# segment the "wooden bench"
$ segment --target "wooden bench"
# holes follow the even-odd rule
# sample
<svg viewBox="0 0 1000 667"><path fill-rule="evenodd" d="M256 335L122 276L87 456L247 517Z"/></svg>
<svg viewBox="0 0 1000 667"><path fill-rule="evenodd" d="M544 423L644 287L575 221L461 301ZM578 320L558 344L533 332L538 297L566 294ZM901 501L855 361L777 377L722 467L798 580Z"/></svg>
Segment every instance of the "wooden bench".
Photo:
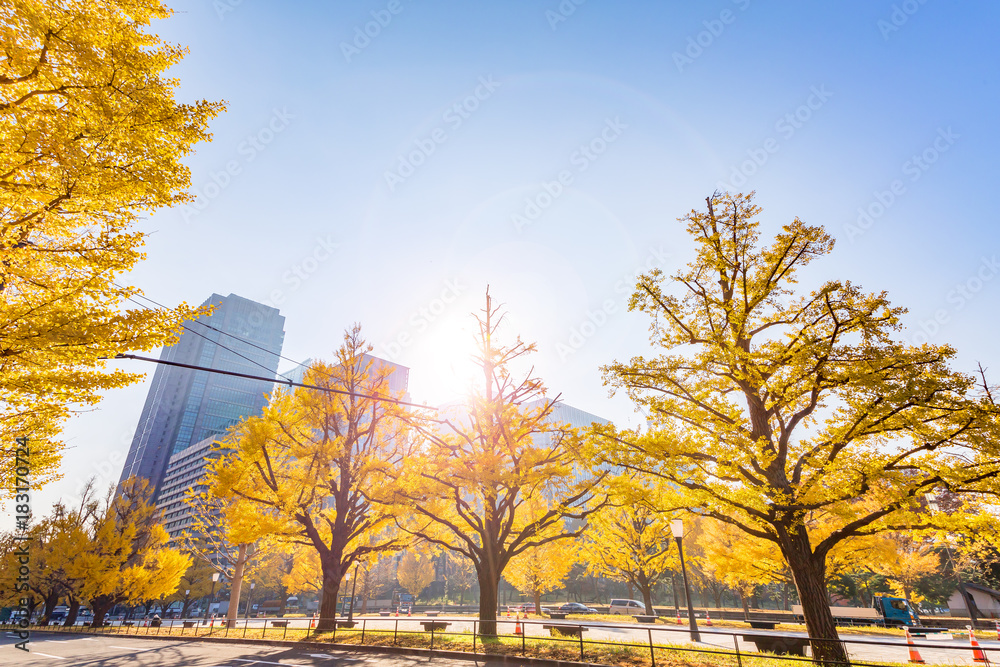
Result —
<svg viewBox="0 0 1000 667"><path fill-rule="evenodd" d="M753 629L763 629L774 630L776 626L777 622L773 621L751 620L748 622Z"/></svg>
<svg viewBox="0 0 1000 667"><path fill-rule="evenodd" d="M337 619L336 624L338 628L346 628L350 629L355 627L358 623L355 621L344 619Z"/></svg>
<svg viewBox="0 0 1000 667"><path fill-rule="evenodd" d="M421 621L420 623L424 628L424 630L428 632L443 631L447 629L451 624L450 622L442 621Z"/></svg>
<svg viewBox="0 0 1000 667"><path fill-rule="evenodd" d="M427 611L425 616L432 617L437 617L440 613L440 611Z"/></svg>
<svg viewBox="0 0 1000 667"><path fill-rule="evenodd" d="M289 622L286 620L282 621L271 621L271 623L272 627L279 628L285 628L287 627ZM266 626L266 621L265 624Z"/></svg>
<svg viewBox="0 0 1000 667"><path fill-rule="evenodd" d="M639 623L647 623L652 624L656 622L658 616L654 615L633 615L633 618Z"/></svg>
<svg viewBox="0 0 1000 667"><path fill-rule="evenodd" d="M554 611L550 611L549 616L551 619L562 620L566 618L567 612Z"/></svg>
<svg viewBox="0 0 1000 667"><path fill-rule="evenodd" d="M379 614L382 617L390 617L392 612L388 611L380 611Z"/></svg>
<svg viewBox="0 0 1000 667"><path fill-rule="evenodd" d="M778 655L790 655L805 656L804 648L809 644L810 640L805 637L791 637L776 635L742 634L744 640L754 643L758 651L772 653Z"/></svg>
<svg viewBox="0 0 1000 667"><path fill-rule="evenodd" d="M198 621L183 621L183 628L191 628L196 626L197 622Z"/></svg>
<svg viewBox="0 0 1000 667"><path fill-rule="evenodd" d="M582 633L588 630L587 626L568 624L543 624L543 629L549 630L551 636L565 636L582 637Z"/></svg>

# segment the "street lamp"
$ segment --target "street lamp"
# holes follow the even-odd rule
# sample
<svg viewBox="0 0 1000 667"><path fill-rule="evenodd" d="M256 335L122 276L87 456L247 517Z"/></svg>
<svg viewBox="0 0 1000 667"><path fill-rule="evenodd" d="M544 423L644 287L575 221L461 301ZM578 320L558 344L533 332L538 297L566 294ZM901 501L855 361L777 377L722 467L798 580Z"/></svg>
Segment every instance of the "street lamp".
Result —
<svg viewBox="0 0 1000 667"><path fill-rule="evenodd" d="M675 519L671 521L671 531L677 543L682 571L688 610L688 613L692 642L701 642L692 604L691 592L687 575L682 546L683 530L683 523L681 519Z"/></svg>
<svg viewBox="0 0 1000 667"><path fill-rule="evenodd" d="M250 615L252 598L253 590L255 586L255 583L250 583L250 590L248 596L246 612L246 618L249 619Z"/></svg>
<svg viewBox="0 0 1000 667"><path fill-rule="evenodd" d="M207 624L210 606L215 594L215 589L216 585L220 578L220 573L214 572L211 577L212 581L212 585L208 603L205 610L203 620L203 625Z"/></svg>
<svg viewBox="0 0 1000 667"><path fill-rule="evenodd" d="M190 589L186 589L185 592L184 602L182 603L182 607L181 612L185 611L185 607L184 606L188 601L190 593ZM179 615L183 616L183 613Z"/></svg>

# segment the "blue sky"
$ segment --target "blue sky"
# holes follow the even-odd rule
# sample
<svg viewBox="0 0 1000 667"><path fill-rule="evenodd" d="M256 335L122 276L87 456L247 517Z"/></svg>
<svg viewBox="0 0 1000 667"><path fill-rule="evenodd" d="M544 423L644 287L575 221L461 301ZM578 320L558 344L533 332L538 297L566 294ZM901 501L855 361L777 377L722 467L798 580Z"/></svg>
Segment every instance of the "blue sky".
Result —
<svg viewBox="0 0 1000 667"><path fill-rule="evenodd" d="M286 315L286 357L330 357L346 325L360 320L377 352L411 367L411 393L416 400L443 401L461 388L463 335L487 285L510 310L510 331L539 344L535 370L572 405L624 423L637 422L627 402L606 397L598 366L645 352L646 319L626 312L629 276L656 265L670 273L692 258L692 245L676 220L725 182L757 191L765 236L795 217L824 226L839 240L832 255L808 268L804 288L829 278L847 278L910 308L908 337L925 327L931 341L955 344L964 370L979 361L1000 371L996 348L999 233L991 194L997 174L997 33L1000 6L983 1L701 2L426 2L291 2L186 0L173 3L176 15L153 26L165 39L190 46L190 54L176 69L182 99L226 99L230 110L213 123L214 140L189 159L199 206L159 212L146 221L148 259L130 277L156 301L199 303L214 291L272 302ZM97 411L75 418L67 429L66 479L46 490L39 502L72 495L82 479L97 474L102 482L116 481L145 396L146 384L111 393Z"/></svg>

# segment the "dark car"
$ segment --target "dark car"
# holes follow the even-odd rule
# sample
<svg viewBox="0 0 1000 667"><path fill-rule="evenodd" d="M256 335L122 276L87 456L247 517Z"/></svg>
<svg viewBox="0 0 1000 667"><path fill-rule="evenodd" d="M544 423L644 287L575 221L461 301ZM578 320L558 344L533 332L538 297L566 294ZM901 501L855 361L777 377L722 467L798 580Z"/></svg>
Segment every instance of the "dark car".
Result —
<svg viewBox="0 0 1000 667"><path fill-rule="evenodd" d="M591 614L597 613L597 610L577 602L569 602L559 607L557 611L564 613Z"/></svg>

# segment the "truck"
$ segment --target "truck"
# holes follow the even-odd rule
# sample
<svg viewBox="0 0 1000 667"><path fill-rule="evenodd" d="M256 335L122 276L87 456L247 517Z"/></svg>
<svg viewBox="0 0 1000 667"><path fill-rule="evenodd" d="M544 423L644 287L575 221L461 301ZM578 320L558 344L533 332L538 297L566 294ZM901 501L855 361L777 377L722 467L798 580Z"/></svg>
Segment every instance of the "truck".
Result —
<svg viewBox="0 0 1000 667"><path fill-rule="evenodd" d="M888 596L873 596L873 607L866 608L862 607L830 606L831 612L837 625L874 625L884 627L908 627L913 636L924 636L929 633L948 632L947 628L925 626L921 624L918 616L914 613L906 599ZM801 605L793 605L792 610L797 621L804 622L803 614Z"/></svg>

